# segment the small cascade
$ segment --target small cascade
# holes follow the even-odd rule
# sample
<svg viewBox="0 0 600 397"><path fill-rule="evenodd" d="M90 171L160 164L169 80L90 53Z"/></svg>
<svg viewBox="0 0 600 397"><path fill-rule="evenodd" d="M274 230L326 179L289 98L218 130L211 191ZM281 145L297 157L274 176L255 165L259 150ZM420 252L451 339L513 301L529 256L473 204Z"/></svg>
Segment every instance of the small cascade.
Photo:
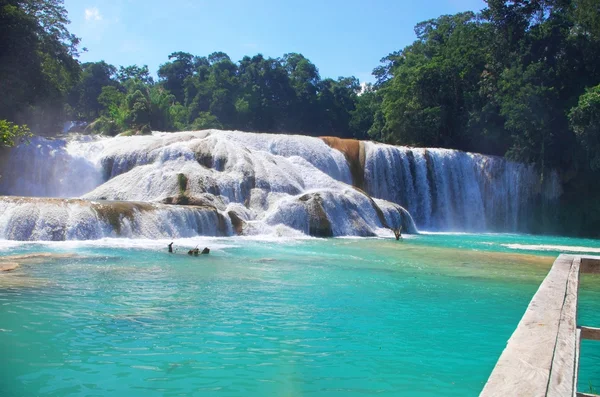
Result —
<svg viewBox="0 0 600 397"><path fill-rule="evenodd" d="M9 195L43 197L76 197L89 191L103 182L102 174L97 165L95 158L99 148L94 143L95 139L88 136L78 136L73 139L48 139L40 137L33 137L29 144L22 144L12 149L5 160L1 164L3 165L0 174L0 194Z"/></svg>
<svg viewBox="0 0 600 397"><path fill-rule="evenodd" d="M214 236L228 236L233 234L230 219L212 207L191 207L133 202L114 202L91 201L76 199L63 199L20 197L0 197L0 239L27 241L41 240L45 241L88 240L109 237L148 238L191 237L199 235Z"/></svg>
<svg viewBox="0 0 600 397"><path fill-rule="evenodd" d="M461 231L526 231L532 209L540 200L555 201L561 193L557 172L551 172L542 185L540 176L533 166L508 161L501 158L445 149L424 149L401 147L365 142L365 187L368 194L401 205L411 213L418 228L426 230Z"/></svg>

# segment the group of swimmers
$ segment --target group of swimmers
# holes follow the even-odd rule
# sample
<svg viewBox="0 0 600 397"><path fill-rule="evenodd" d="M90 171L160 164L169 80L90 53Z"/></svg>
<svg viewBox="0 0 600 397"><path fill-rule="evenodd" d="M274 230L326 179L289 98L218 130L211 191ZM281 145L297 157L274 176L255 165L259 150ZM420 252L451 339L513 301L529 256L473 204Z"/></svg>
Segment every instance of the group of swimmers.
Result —
<svg viewBox="0 0 600 397"><path fill-rule="evenodd" d="M192 256L197 256L201 254L208 254L210 253L210 249L206 247L200 252L200 251L197 247L188 251L188 255ZM402 231L402 226L398 227L400 228L391 228L394 233L396 240L398 240L402 239L401 233ZM173 242L171 242L168 246L168 250L169 254L174 252L172 246L173 246Z"/></svg>
<svg viewBox="0 0 600 397"><path fill-rule="evenodd" d="M206 247L201 251L196 247L197 248L192 249L188 251L188 255L192 256L197 256L201 254L208 254L210 253L210 249ZM170 253L174 253L173 248L173 243L172 241L169 245L168 243L168 252Z"/></svg>

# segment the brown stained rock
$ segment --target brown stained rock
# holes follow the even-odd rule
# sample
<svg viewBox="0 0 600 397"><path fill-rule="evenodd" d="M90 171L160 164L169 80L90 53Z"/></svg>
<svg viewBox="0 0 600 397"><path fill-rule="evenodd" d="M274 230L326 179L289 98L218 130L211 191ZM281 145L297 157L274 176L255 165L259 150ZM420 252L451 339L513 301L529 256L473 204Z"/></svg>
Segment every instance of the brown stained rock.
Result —
<svg viewBox="0 0 600 397"><path fill-rule="evenodd" d="M209 209L218 210L214 202L205 197L197 196L185 196L181 195L174 197L168 197L162 200L161 203L171 205L191 206L202 207L211 208Z"/></svg>
<svg viewBox="0 0 600 397"><path fill-rule="evenodd" d="M140 202L134 202L114 201L112 202L92 202L91 207L98 215L99 218L104 220L110 224L118 235L121 233L121 224L124 217L130 221L133 221L135 213L138 212L150 211L155 208L152 204Z"/></svg>
<svg viewBox="0 0 600 397"><path fill-rule="evenodd" d="M16 269L20 266L18 263L14 262L6 262L2 261L1 263L0 261L0 272L8 272Z"/></svg>
<svg viewBox="0 0 600 397"><path fill-rule="evenodd" d="M320 137L328 146L343 153L348 163L353 179L353 186L364 190L364 175L365 155L364 144L360 141L353 139L344 139L326 136L327 137Z"/></svg>

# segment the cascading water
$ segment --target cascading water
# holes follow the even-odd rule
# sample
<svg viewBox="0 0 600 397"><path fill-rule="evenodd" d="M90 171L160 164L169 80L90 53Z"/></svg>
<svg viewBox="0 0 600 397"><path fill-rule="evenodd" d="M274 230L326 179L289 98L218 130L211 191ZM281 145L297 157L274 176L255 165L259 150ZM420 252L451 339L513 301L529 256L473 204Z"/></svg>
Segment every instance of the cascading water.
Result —
<svg viewBox="0 0 600 397"><path fill-rule="evenodd" d="M557 174L552 172L542 185L540 176L533 166L512 162L496 157L444 149L425 149L401 147L365 142L365 190L372 196L398 203L409 211L420 229L452 231L527 231L528 216L541 200L552 202L560 196L561 190Z"/></svg>
<svg viewBox="0 0 600 397"><path fill-rule="evenodd" d="M480 231L527 231L527 214L539 200L553 201L561 194L558 178L554 172L541 184L539 175L533 167L494 157L443 149L421 149L362 142L284 135L207 130L193 132L157 133L147 136L105 138L74 135L64 139L34 138L31 143L14 148L3 163L0 194L44 197L81 198L76 201L62 200L0 199L0 239L90 239L111 236L144 237L249 234L308 234L318 236L360 235L368 236L391 232L383 230L403 225L405 233L417 231L411 215L419 228L427 230Z"/></svg>
<svg viewBox="0 0 600 397"><path fill-rule="evenodd" d="M76 197L94 188L103 182L102 174L97 166L96 160L100 147L94 144L97 140L89 136L79 136L75 139L47 139L39 137L32 138L29 144L22 144L12 149L0 170L0 194L41 197Z"/></svg>
<svg viewBox="0 0 600 397"><path fill-rule="evenodd" d="M252 234L309 234L319 236L357 235L370 236L390 232L383 229L403 225L406 232L417 231L410 215L397 204L373 199L352 186L352 176L346 159L340 151L331 148L320 139L310 137L208 130L194 132L158 133L148 136L101 138L73 136L68 139L52 140L37 138L29 145L23 145L15 149L4 163L0 194L55 197L81 197L77 200L10 198L0 199L0 238L28 240L94 239L104 237L165 237L170 236Z"/></svg>
<svg viewBox="0 0 600 397"><path fill-rule="evenodd" d="M220 212L207 208L187 208L161 204L134 202L114 202L91 201L76 199L55 199L18 197L14 198L6 197L0 201L0 239L19 240L49 240L54 241L99 239L105 237L130 237L147 238L192 237L200 234L208 236L225 236L231 234L231 225Z"/></svg>

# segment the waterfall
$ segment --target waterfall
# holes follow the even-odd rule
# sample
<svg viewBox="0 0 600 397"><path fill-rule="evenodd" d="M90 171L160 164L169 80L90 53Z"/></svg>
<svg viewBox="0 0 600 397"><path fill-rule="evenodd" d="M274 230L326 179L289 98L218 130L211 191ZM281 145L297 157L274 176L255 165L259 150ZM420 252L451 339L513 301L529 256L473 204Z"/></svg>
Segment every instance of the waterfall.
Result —
<svg viewBox="0 0 600 397"><path fill-rule="evenodd" d="M557 172L551 172L542 185L540 175L533 166L513 162L497 157L444 149L425 149L401 147L365 142L365 189L369 195L400 204L410 212L418 228L424 230L461 231L527 231L529 216L542 201L553 202L560 196L561 190Z"/></svg>
<svg viewBox="0 0 600 397"><path fill-rule="evenodd" d="M381 200L376 201L352 185L352 175L344 154L330 147L321 139L313 137L206 130L192 132L160 133L144 136L106 138L75 135L62 139L35 138L30 145L22 145L12 150L3 166L0 193L9 196L55 197L56 198L0 197L0 238L23 240L95 239L105 237L179 237L196 235L267 234L288 235L307 234L324 237L349 235L370 236L391 233L388 228L403 225L405 232L417 232L409 213L399 205Z"/></svg>
<svg viewBox="0 0 600 397"><path fill-rule="evenodd" d="M557 173L546 175L543 182L534 167L494 157L452 150L399 147L369 142L346 141L289 135L247 133L235 131L207 130L115 138L74 135L58 139L34 138L30 144L17 146L2 160L0 194L13 197L0 197L0 238L26 240L95 239L105 237L176 237L202 235L259 234L333 236L353 235L360 236L391 235L389 228L403 226L408 233L418 230L461 231L527 231L531 213L541 201L554 202L561 193Z"/></svg>
<svg viewBox="0 0 600 397"><path fill-rule="evenodd" d="M40 137L33 137L29 144L22 144L12 149L3 163L0 174L0 194L43 197L76 197L87 192L102 183L102 175L96 164L96 157L100 148L95 144L96 140L89 136L77 136L73 139L48 139Z"/></svg>

